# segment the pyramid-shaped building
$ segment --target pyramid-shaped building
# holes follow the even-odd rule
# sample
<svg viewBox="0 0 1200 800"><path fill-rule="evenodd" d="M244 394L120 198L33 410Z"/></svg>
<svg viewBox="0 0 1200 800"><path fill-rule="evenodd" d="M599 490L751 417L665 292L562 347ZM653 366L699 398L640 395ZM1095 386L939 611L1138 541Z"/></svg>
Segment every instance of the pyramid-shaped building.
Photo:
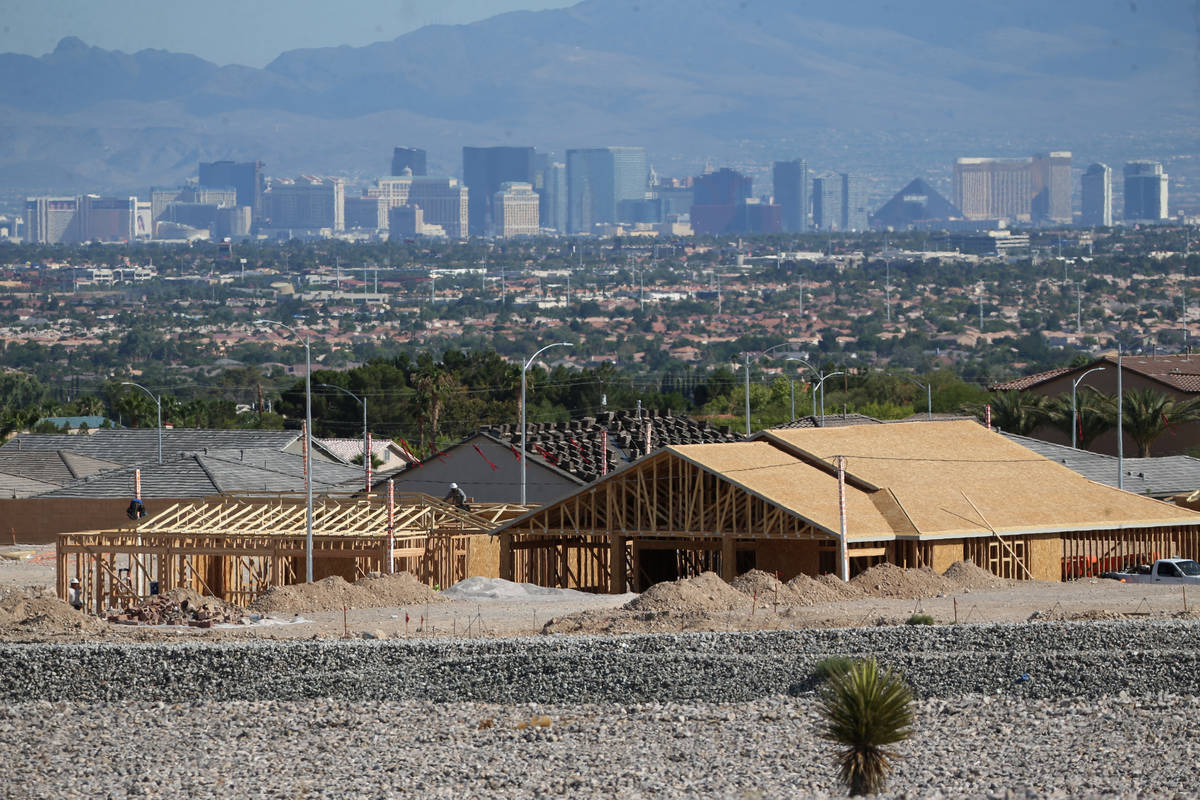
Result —
<svg viewBox="0 0 1200 800"><path fill-rule="evenodd" d="M926 227L928 223L961 218L961 211L946 199L923 179L917 178L912 181L901 190L872 217L872 225L876 227L889 227L902 230L914 227Z"/></svg>

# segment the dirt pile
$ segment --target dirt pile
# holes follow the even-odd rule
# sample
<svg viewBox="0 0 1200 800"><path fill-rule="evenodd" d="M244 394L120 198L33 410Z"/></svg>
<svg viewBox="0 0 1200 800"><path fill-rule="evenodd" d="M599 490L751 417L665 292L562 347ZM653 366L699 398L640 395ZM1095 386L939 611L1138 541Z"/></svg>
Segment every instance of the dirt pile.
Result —
<svg viewBox="0 0 1200 800"><path fill-rule="evenodd" d="M628 603L622 608L636 612L669 612L680 613L737 610L746 610L750 604L750 598L712 572L705 572L697 576L672 582L655 583L647 591Z"/></svg>
<svg viewBox="0 0 1200 800"><path fill-rule="evenodd" d="M352 584L339 576L332 576L310 584L297 584L271 589L249 606L255 611L267 613L305 613L339 611L344 608L382 608L442 602L446 599L420 582L410 573L400 573L395 575L376 575L365 577Z"/></svg>
<svg viewBox="0 0 1200 800"><path fill-rule="evenodd" d="M795 593L789 585L782 582L775 575L759 570L752 570L735 578L730 585L748 596L762 606L778 605L782 606L805 605L808 604Z"/></svg>
<svg viewBox="0 0 1200 800"><path fill-rule="evenodd" d="M862 597L860 588L844 582L835 576L829 575L823 575L815 578L801 573L788 582L788 586L799 600L799 605L812 605Z"/></svg>
<svg viewBox="0 0 1200 800"><path fill-rule="evenodd" d="M43 635L66 634L100 634L107 630L107 625L99 619L76 610L43 587L0 589L0 631L6 633L25 633Z"/></svg>
<svg viewBox="0 0 1200 800"><path fill-rule="evenodd" d="M943 576L963 588L970 589L992 589L1005 588L1010 585L1008 580L999 577L971 562L965 560L956 562L944 571Z"/></svg>
<svg viewBox="0 0 1200 800"><path fill-rule="evenodd" d="M953 593L961 588L951 580L927 568L906 569L887 563L881 563L863 572L851 579L851 585L861 589L865 595L872 596L910 599L929 598Z"/></svg>

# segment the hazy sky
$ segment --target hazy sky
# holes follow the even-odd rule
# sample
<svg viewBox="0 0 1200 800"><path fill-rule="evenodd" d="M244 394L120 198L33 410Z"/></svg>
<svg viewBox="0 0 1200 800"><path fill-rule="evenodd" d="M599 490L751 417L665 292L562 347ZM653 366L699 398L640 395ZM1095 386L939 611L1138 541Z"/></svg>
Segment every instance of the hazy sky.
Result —
<svg viewBox="0 0 1200 800"><path fill-rule="evenodd" d="M0 4L0 51L40 55L52 50L60 39L73 34L91 45L128 52L151 48L191 53L220 64L236 63L261 67L287 49L363 44L390 39L428 24L453 24L470 22L514 10L535 10L573 5L577 0L105 0L103 0L32 0L28 2Z"/></svg>

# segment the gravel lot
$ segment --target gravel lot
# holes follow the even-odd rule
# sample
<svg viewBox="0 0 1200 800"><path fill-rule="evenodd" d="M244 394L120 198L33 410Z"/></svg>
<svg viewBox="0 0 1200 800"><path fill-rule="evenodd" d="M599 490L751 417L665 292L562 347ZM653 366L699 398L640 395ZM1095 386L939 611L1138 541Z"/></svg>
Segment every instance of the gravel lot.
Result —
<svg viewBox="0 0 1200 800"><path fill-rule="evenodd" d="M843 796L834 781L830 750L816 735L815 705L811 698L774 697L740 704L540 705L408 702L362 703L322 700L89 705L36 702L0 707L0 752L6 753L2 797L297 798L509 798L513 797L636 798L755 798ZM972 696L919 703L914 739L904 744L890 790L897 797L1195 797L1194 766L1200 756L1200 722L1193 712L1195 697L1166 696L1053 701ZM518 727L544 715L549 727Z"/></svg>
<svg viewBox="0 0 1200 800"><path fill-rule="evenodd" d="M892 788L898 797L996 797L1195 796L1194 765L1200 755L1200 717L1194 711L1200 680L1200 622L1158 621L878 628L765 633L467 640L141 644L37 644L0 646L0 745L8 778L0 784L2 797L456 797L763 798L836 794L829 748L816 736L811 666L827 653L872 653L903 668L921 695L914 739L904 745Z"/></svg>

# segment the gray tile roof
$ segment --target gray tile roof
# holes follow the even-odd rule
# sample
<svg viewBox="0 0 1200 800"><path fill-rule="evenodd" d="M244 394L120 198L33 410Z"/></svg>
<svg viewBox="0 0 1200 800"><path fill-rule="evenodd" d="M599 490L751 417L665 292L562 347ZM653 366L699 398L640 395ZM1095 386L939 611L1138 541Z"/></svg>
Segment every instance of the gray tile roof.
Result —
<svg viewBox="0 0 1200 800"><path fill-rule="evenodd" d="M1124 489L1134 493L1165 497L1200 490L1200 459L1184 456L1147 457L1123 459ZM1073 448L1028 437L1004 433L1007 438L1067 467L1096 482L1116 487L1118 482L1116 457Z"/></svg>
<svg viewBox="0 0 1200 800"><path fill-rule="evenodd" d="M202 497L220 494L290 493L304 491L302 458L297 455L260 448L217 451L204 454L181 455L158 464L156 459L143 463L138 467L127 467L86 478L38 496L48 498L124 498L134 496L134 468L141 468L142 499ZM353 491L361 489L362 473L357 467L313 460L313 491Z"/></svg>
<svg viewBox="0 0 1200 800"><path fill-rule="evenodd" d="M57 488L55 484L47 483L13 474L0 472L0 498L22 498L34 496Z"/></svg>
<svg viewBox="0 0 1200 800"><path fill-rule="evenodd" d="M157 458L158 432L155 428L142 429L98 429L86 435L46 434L22 434L11 439L0 448L0 454L11 450L28 451L62 450L126 465L133 465ZM163 461L173 460L181 454L202 452L215 449L264 448L282 450L299 438L297 431L178 429L163 429Z"/></svg>
<svg viewBox="0 0 1200 800"><path fill-rule="evenodd" d="M34 451L0 447L0 471L56 486L61 486L83 477L124 466L120 463L62 450L52 450Z"/></svg>

